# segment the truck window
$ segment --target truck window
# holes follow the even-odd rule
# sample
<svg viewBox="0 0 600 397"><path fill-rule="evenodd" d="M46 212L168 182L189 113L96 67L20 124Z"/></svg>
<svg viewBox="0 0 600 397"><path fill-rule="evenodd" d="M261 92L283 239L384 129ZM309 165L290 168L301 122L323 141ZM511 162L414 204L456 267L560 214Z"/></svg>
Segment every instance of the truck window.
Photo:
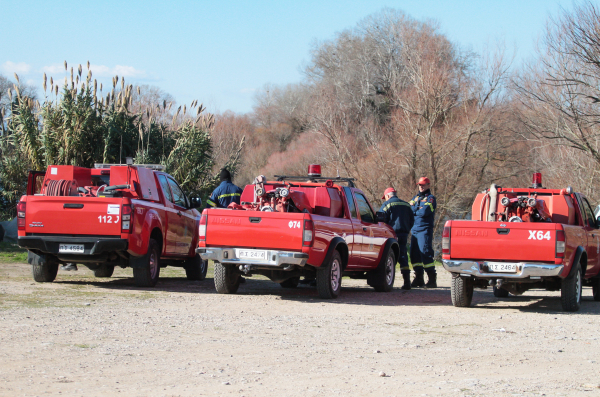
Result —
<svg viewBox="0 0 600 397"><path fill-rule="evenodd" d="M357 214L356 210L351 189L347 187L343 187L345 193L346 199L350 213L351 218L353 219L357 219Z"/></svg>
<svg viewBox="0 0 600 397"><path fill-rule="evenodd" d="M173 203L177 205L185 208L187 207L186 202L186 198L182 191L175 181L169 178L168 181L171 191L173 195Z"/></svg>
<svg viewBox="0 0 600 397"><path fill-rule="evenodd" d="M168 184L167 179L164 175L158 175L159 182L161 186L161 188L164 194L166 199L170 202L173 202L173 200L170 189Z"/></svg>
<svg viewBox="0 0 600 397"><path fill-rule="evenodd" d="M375 217L365 197L361 193L356 193L356 198L360 215L362 221L370 223L375 223Z"/></svg>
<svg viewBox="0 0 600 397"><path fill-rule="evenodd" d="M598 228L596 220L594 217L594 213L591 209L591 207L589 203L586 198L583 198L584 205L585 209L586 217L588 220L589 227Z"/></svg>

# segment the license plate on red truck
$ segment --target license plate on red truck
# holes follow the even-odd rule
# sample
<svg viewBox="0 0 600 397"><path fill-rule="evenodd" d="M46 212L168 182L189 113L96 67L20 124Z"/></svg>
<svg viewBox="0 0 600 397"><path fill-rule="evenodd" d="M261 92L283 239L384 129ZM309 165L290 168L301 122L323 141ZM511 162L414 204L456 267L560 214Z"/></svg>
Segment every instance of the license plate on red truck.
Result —
<svg viewBox="0 0 600 397"><path fill-rule="evenodd" d="M238 250L237 253L238 258L241 259L262 260L266 260L267 258L267 251L263 250Z"/></svg>
<svg viewBox="0 0 600 397"><path fill-rule="evenodd" d="M490 272L509 273L516 273L517 269L516 264L514 263L491 262L490 262L488 262L488 268Z"/></svg>
<svg viewBox="0 0 600 397"><path fill-rule="evenodd" d="M60 244L59 247L59 253L84 253L84 245L76 244Z"/></svg>

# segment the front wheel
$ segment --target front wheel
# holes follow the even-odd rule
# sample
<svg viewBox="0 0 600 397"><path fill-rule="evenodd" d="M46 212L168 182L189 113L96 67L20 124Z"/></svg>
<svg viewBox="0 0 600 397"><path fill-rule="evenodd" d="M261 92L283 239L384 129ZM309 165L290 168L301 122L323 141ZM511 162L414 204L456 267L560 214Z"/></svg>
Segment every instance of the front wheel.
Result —
<svg viewBox="0 0 600 397"><path fill-rule="evenodd" d="M154 287L158 281L160 272L159 260L160 256L158 243L154 239L150 239L147 254L137 260L141 262L133 267L133 272L135 285L139 287Z"/></svg>
<svg viewBox="0 0 600 397"><path fill-rule="evenodd" d="M32 266L32 271L33 277L36 282L51 282L55 280L58 270L59 266L59 262L51 256L45 255L38 255L28 251L28 261Z"/></svg>
<svg viewBox="0 0 600 397"><path fill-rule="evenodd" d="M221 294L231 294L236 293L239 287L240 283L240 274L234 270L234 266L230 265L224 265L219 262L214 262L214 282L216 291Z"/></svg>
<svg viewBox="0 0 600 397"><path fill-rule="evenodd" d="M451 296L452 304L456 307L467 307L471 306L472 299L473 295L474 286L472 278L464 278L457 275L455 277L453 274L451 285Z"/></svg>
<svg viewBox="0 0 600 397"><path fill-rule="evenodd" d="M575 312L579 310L581 301L582 287L582 269L580 264L578 263L574 274L562 280L561 285L561 302L563 310L569 312Z"/></svg>
<svg viewBox="0 0 600 397"><path fill-rule="evenodd" d="M600 278L597 278L592 280L593 284L592 283L593 293L593 297L594 301L600 301Z"/></svg>
<svg viewBox="0 0 600 397"><path fill-rule="evenodd" d="M324 299L330 299L337 298L341 289L342 275L342 261L339 252L335 250L330 261L323 269L319 269L316 276L318 295Z"/></svg>
<svg viewBox="0 0 600 397"><path fill-rule="evenodd" d="M201 281L205 279L207 274L208 262L202 259L198 253L195 256L186 260L184 267L186 274L187 279L192 280L197 280Z"/></svg>
<svg viewBox="0 0 600 397"><path fill-rule="evenodd" d="M506 290L506 289L494 286L493 287L493 293L495 297L501 298L505 298L509 296L509 291Z"/></svg>
<svg viewBox="0 0 600 397"><path fill-rule="evenodd" d="M298 286L300 278L298 277L293 277L289 279L288 279L283 282L279 283L281 287L286 288L295 288Z"/></svg>
<svg viewBox="0 0 600 397"><path fill-rule="evenodd" d="M95 277L106 278L108 278L112 276L114 272L114 265L101 264L98 268L97 268L93 270L94 274Z"/></svg>

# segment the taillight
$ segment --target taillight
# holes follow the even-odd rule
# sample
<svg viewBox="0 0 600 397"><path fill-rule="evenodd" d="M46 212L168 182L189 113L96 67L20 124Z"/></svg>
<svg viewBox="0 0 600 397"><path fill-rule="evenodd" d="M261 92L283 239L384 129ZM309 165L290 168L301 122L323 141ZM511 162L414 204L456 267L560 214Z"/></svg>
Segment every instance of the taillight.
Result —
<svg viewBox="0 0 600 397"><path fill-rule="evenodd" d="M555 257L558 258L564 258L565 246L565 235L563 230L557 230L556 233L556 242Z"/></svg>
<svg viewBox="0 0 600 397"><path fill-rule="evenodd" d="M122 217L121 232L124 233L131 233L132 231L132 215L133 213L131 205L125 204L123 205L122 206Z"/></svg>
<svg viewBox="0 0 600 397"><path fill-rule="evenodd" d="M26 202L22 201L20 201L17 205L17 222L18 230L25 230L26 220L25 221L26 206Z"/></svg>
<svg viewBox="0 0 600 397"><path fill-rule="evenodd" d="M451 227L445 226L443 230L442 237L442 254L445 255L450 255L450 245Z"/></svg>
<svg viewBox="0 0 600 397"><path fill-rule="evenodd" d="M207 215L203 215L205 214L201 215L199 226L199 241L205 241L206 239L206 231L207 219Z"/></svg>
<svg viewBox="0 0 600 397"><path fill-rule="evenodd" d="M314 225L312 220L305 220L304 222L303 239L303 246L312 246L313 242L314 234Z"/></svg>

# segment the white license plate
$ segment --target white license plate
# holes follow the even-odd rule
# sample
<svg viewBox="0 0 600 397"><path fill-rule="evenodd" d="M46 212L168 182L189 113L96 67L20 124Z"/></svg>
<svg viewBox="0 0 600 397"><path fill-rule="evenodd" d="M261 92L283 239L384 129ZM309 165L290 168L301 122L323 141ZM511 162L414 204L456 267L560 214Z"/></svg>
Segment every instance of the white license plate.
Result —
<svg viewBox="0 0 600 397"><path fill-rule="evenodd" d="M238 258L241 259L262 260L266 260L267 258L267 251L261 250L239 250L238 253Z"/></svg>
<svg viewBox="0 0 600 397"><path fill-rule="evenodd" d="M70 244L60 244L59 247L59 253L84 253L84 245Z"/></svg>
<svg viewBox="0 0 600 397"><path fill-rule="evenodd" d="M488 267L490 272L511 273L516 273L517 269L517 265L514 263L488 263Z"/></svg>

